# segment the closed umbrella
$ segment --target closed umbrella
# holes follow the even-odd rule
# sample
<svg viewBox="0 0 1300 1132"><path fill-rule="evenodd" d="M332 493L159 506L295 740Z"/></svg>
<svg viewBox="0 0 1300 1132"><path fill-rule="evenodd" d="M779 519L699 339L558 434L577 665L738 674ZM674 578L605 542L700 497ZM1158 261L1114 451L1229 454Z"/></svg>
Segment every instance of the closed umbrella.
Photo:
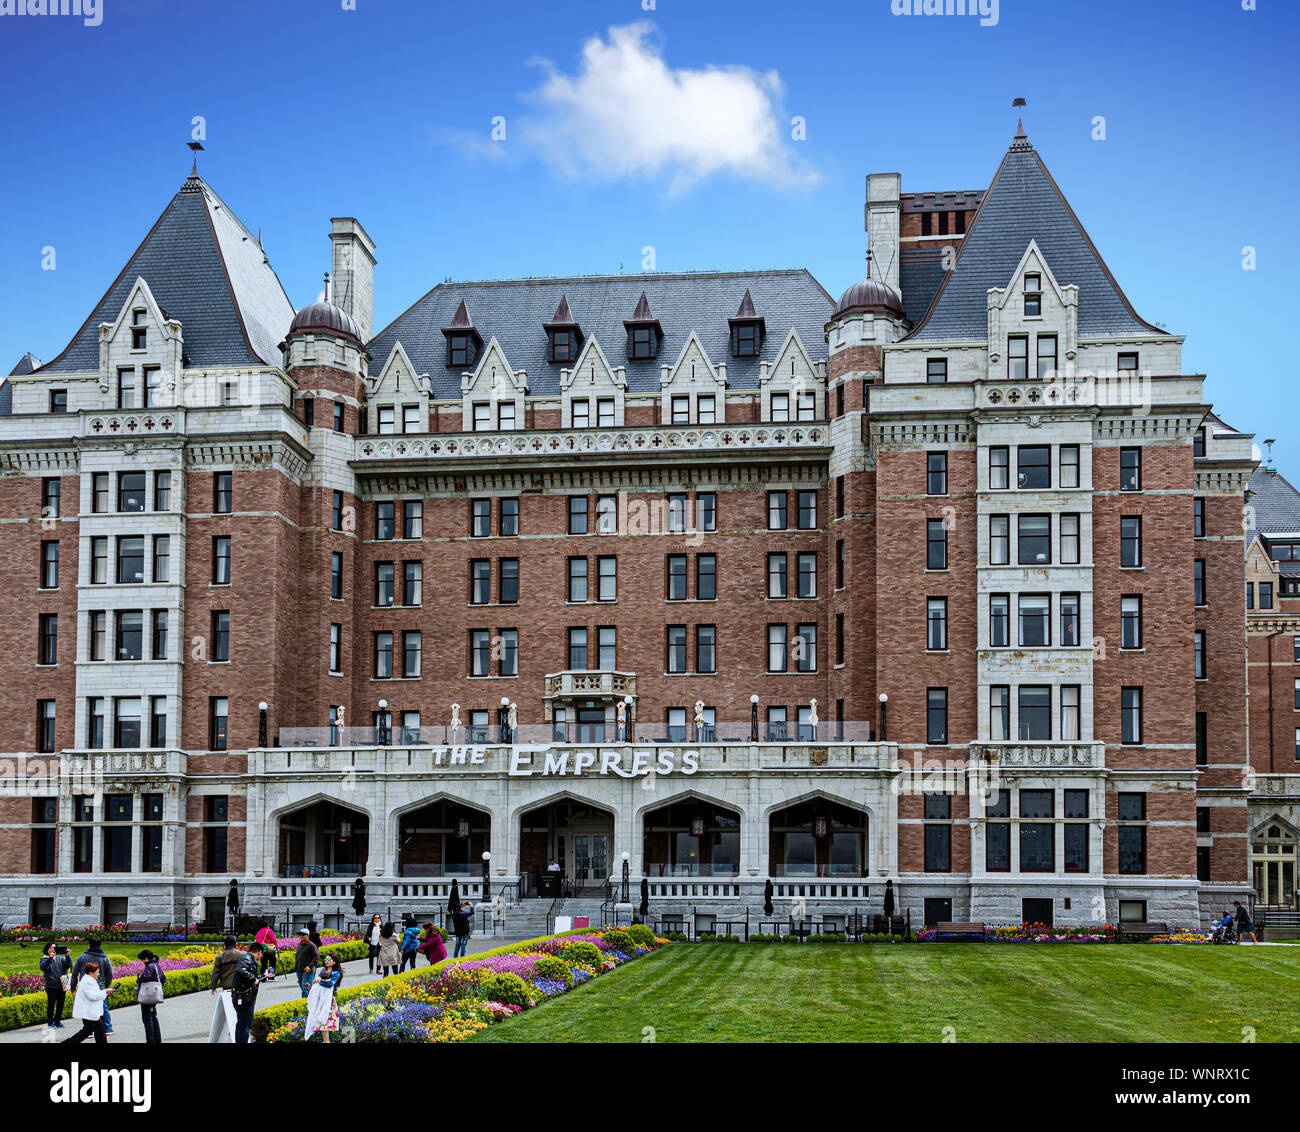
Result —
<svg viewBox="0 0 1300 1132"><path fill-rule="evenodd" d="M461 903L457 880L453 878L448 904L448 912L455 913L460 909Z"/></svg>
<svg viewBox="0 0 1300 1132"><path fill-rule="evenodd" d="M353 886L353 897L352 906L357 916L359 917L363 916L366 905L366 895L364 882L362 878L358 877Z"/></svg>
<svg viewBox="0 0 1300 1132"><path fill-rule="evenodd" d="M227 906L232 916L236 915L240 906L240 898L237 880L232 879L230 883L227 899Z"/></svg>
<svg viewBox="0 0 1300 1132"><path fill-rule="evenodd" d="M893 916L895 909L895 901L892 878L886 882L883 907L885 916L887 919Z"/></svg>
<svg viewBox="0 0 1300 1132"><path fill-rule="evenodd" d="M648 879L643 876L640 885L640 901L639 914L642 921L645 921L648 915L649 890Z"/></svg>
<svg viewBox="0 0 1300 1132"><path fill-rule="evenodd" d="M763 909L765 915L771 916L774 912L773 895L773 885L770 877L765 884Z"/></svg>

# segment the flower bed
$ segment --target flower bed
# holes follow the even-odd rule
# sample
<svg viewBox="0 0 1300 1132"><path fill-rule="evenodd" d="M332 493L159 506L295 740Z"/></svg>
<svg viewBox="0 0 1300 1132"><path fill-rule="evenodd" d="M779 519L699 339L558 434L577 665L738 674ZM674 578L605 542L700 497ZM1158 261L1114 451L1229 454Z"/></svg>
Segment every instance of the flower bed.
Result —
<svg viewBox="0 0 1300 1132"><path fill-rule="evenodd" d="M586 930L538 939L484 953L469 959L454 960L338 991L340 1040L351 1042L386 1043L432 1043L458 1041L655 950L667 942L642 925L634 929ZM253 1039L274 1043L302 1041L306 1031L306 1001L297 1000L260 1010L254 1017Z"/></svg>
<svg viewBox="0 0 1300 1132"><path fill-rule="evenodd" d="M1121 925L1059 927L1055 928L1039 923L1025 923L1018 925L1005 925L986 928L982 941L996 943L1108 943L1127 942L1176 943L1205 943L1208 937L1200 933L1178 930L1162 935L1150 937L1142 936L1136 937L1125 934ZM919 942L942 940L968 939L968 936L941 935L936 929L927 928L915 934Z"/></svg>

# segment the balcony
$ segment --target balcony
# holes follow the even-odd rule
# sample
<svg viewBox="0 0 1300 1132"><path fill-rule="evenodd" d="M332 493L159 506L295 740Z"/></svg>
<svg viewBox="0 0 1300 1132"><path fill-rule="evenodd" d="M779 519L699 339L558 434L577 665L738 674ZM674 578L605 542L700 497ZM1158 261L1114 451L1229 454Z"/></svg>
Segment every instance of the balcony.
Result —
<svg viewBox="0 0 1300 1132"><path fill-rule="evenodd" d="M544 697L622 697L636 695L636 674L611 670L567 670L545 676Z"/></svg>
<svg viewBox="0 0 1300 1132"><path fill-rule="evenodd" d="M1104 768L1105 745L1100 742L1067 741L1061 742L1014 741L1004 742L972 743L970 748L972 761L1011 769L1096 770Z"/></svg>

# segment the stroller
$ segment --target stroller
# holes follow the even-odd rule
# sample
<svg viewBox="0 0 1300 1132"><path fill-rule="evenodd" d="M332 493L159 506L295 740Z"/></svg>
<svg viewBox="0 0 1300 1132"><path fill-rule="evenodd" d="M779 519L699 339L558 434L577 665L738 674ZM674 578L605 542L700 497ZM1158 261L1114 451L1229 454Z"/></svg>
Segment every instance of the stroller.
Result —
<svg viewBox="0 0 1300 1132"><path fill-rule="evenodd" d="M1223 918L1215 922L1209 941L1216 944L1234 944L1240 941L1236 930L1234 917L1230 912L1226 912Z"/></svg>

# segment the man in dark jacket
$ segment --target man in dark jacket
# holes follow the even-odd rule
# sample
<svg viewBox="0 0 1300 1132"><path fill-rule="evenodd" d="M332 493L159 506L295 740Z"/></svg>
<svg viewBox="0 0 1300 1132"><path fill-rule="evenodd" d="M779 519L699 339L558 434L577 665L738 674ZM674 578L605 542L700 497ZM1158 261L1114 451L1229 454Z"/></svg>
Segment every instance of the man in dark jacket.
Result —
<svg viewBox="0 0 1300 1132"><path fill-rule="evenodd" d="M74 992L80 981L87 963L93 961L99 963L98 982L101 989L107 989L113 983L113 972L111 964L101 946L101 941L95 938L87 940L87 949L77 958L72 971L71 986ZM113 1031L109 1009L105 998L104 1011L105 1034L111 1034Z"/></svg>
<svg viewBox="0 0 1300 1132"><path fill-rule="evenodd" d="M294 967L302 998L308 998L314 969L319 960L319 949L311 940L309 930L305 928L299 932L299 942L295 952Z"/></svg>
<svg viewBox="0 0 1300 1132"><path fill-rule="evenodd" d="M473 923L473 905L466 901L452 914L453 928L456 940L453 958L466 956L469 939L472 933Z"/></svg>
<svg viewBox="0 0 1300 1132"><path fill-rule="evenodd" d="M261 943L255 942L250 945L248 953L242 953L234 971L231 990L236 1016L235 1044L248 1044L260 982L275 977L274 967L265 975L260 974L260 962L264 948Z"/></svg>
<svg viewBox="0 0 1300 1132"><path fill-rule="evenodd" d="M237 1025L237 1018L232 994L237 967L248 956L238 948L236 936L228 935L224 941L224 949L214 962L210 982L211 993L215 998L214 1008L208 1043L217 1044L223 1041L234 1042Z"/></svg>
<svg viewBox="0 0 1300 1132"><path fill-rule="evenodd" d="M1254 929L1253 921L1247 908L1238 901L1233 901L1236 909L1236 915L1238 940L1244 942L1245 936L1249 936L1252 943L1258 943Z"/></svg>

